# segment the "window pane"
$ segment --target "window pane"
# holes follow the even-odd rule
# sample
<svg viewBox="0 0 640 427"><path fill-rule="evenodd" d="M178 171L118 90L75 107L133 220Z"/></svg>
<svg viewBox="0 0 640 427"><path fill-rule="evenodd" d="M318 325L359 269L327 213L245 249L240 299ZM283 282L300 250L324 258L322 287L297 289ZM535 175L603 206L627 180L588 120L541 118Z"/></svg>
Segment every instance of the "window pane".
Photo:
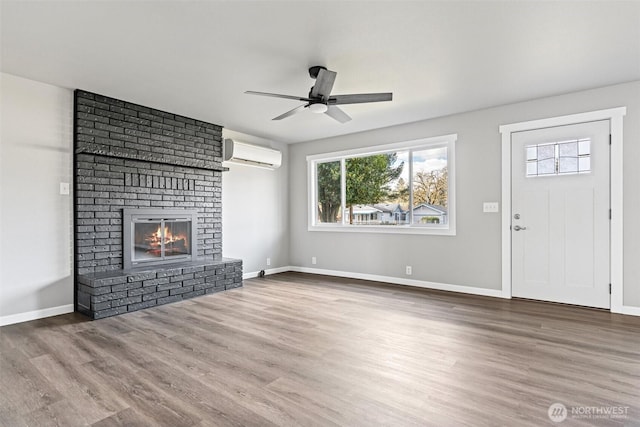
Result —
<svg viewBox="0 0 640 427"><path fill-rule="evenodd" d="M570 143L565 143L559 144L559 153L560 157L577 157L578 153L578 146L577 142L568 142Z"/></svg>
<svg viewBox="0 0 640 427"><path fill-rule="evenodd" d="M579 156L590 155L590 139L583 139L578 141L578 154Z"/></svg>
<svg viewBox="0 0 640 427"><path fill-rule="evenodd" d="M405 221L409 195L408 186L408 170L405 166L408 160L408 152L395 152L383 154L350 158L345 160L346 178L346 204L348 211L347 217L351 225L401 225Z"/></svg>
<svg viewBox="0 0 640 427"><path fill-rule="evenodd" d="M342 219L341 200L341 190L340 161L332 161L334 162L319 163L316 170L317 182L317 204L316 219L317 223L340 223Z"/></svg>
<svg viewBox="0 0 640 427"><path fill-rule="evenodd" d="M538 172L537 171L537 161L527 162L527 176L537 176Z"/></svg>
<svg viewBox="0 0 640 427"><path fill-rule="evenodd" d="M556 160L553 158L549 159L543 160L538 161L538 174L541 175L555 174L555 164Z"/></svg>
<svg viewBox="0 0 640 427"><path fill-rule="evenodd" d="M535 146L528 146L530 147L526 147L527 156L527 160L536 160L537 158L537 147Z"/></svg>
<svg viewBox="0 0 640 427"><path fill-rule="evenodd" d="M437 147L413 152L413 202L412 211L414 224L448 224L448 194L447 147Z"/></svg>
<svg viewBox="0 0 640 427"><path fill-rule="evenodd" d="M579 172L590 172L591 169L590 164L590 157L582 157L584 158L579 158Z"/></svg>
<svg viewBox="0 0 640 427"><path fill-rule="evenodd" d="M551 144L549 145L539 145L537 146L538 152L538 158L539 160L552 158L555 156L555 144Z"/></svg>
<svg viewBox="0 0 640 427"><path fill-rule="evenodd" d="M559 162L559 173L576 173L578 170L578 159L575 157L560 157Z"/></svg>

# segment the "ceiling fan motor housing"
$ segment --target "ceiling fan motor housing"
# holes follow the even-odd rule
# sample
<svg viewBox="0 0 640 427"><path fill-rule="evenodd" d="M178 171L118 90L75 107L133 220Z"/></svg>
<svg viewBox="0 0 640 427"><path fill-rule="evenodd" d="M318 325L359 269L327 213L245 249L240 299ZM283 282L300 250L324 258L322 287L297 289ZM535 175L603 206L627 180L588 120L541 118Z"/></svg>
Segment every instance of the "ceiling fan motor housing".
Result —
<svg viewBox="0 0 640 427"><path fill-rule="evenodd" d="M309 68L309 74L311 78L316 79L321 69L327 70L327 68L323 66L313 66Z"/></svg>

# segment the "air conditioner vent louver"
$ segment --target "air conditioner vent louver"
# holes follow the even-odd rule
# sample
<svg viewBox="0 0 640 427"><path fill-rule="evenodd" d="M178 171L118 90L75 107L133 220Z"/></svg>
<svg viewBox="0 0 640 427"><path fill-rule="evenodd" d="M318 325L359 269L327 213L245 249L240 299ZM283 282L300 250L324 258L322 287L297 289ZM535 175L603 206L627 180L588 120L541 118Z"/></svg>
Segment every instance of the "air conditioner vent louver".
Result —
<svg viewBox="0 0 640 427"><path fill-rule="evenodd" d="M276 169L281 166L282 158L282 153L278 150L237 141L232 139L224 139L224 152L223 157L225 162L230 162L250 166L269 169Z"/></svg>

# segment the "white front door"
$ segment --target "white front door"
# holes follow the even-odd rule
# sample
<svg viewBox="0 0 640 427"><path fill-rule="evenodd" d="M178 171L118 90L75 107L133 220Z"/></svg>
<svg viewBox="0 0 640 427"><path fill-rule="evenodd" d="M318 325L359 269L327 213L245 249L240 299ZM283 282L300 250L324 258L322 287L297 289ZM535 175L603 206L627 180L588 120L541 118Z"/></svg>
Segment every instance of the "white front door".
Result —
<svg viewBox="0 0 640 427"><path fill-rule="evenodd" d="M610 275L609 256L610 215L609 178L609 120L512 133L511 167L512 191L511 232L512 244L512 296L603 308L610 308L609 279Z"/></svg>

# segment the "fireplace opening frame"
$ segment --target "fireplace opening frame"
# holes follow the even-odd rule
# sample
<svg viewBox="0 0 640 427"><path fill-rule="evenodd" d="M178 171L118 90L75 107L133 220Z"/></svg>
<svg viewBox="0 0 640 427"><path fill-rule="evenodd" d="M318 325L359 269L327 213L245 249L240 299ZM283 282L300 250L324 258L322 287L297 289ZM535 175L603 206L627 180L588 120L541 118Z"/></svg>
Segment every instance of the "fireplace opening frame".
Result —
<svg viewBox="0 0 640 427"><path fill-rule="evenodd" d="M175 263L192 261L197 260L198 246L197 248L198 210L178 209L146 208L129 209L125 208L123 212L123 269L130 269L145 266L168 265ZM134 260L135 248L135 225L145 223L159 223L162 231L161 246L161 252L160 256L146 259L138 259ZM164 251L165 244L164 239L165 224L178 222L179 221L190 223L189 244L190 254L173 255L167 256Z"/></svg>

